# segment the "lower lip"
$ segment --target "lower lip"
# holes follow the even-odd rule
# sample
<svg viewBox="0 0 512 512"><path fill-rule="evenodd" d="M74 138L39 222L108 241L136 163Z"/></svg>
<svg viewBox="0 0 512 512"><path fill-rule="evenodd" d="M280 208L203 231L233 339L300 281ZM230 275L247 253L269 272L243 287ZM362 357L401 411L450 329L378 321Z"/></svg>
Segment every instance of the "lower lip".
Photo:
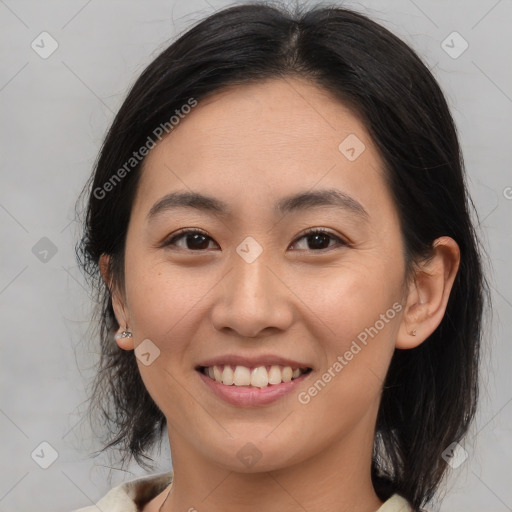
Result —
<svg viewBox="0 0 512 512"><path fill-rule="evenodd" d="M275 385L269 385L263 388L259 388L246 386L225 385L218 382L205 375L198 370L198 374L203 381L216 395L232 405L241 406L256 406L265 405L275 401L281 397L294 391L313 371L310 371L293 380Z"/></svg>

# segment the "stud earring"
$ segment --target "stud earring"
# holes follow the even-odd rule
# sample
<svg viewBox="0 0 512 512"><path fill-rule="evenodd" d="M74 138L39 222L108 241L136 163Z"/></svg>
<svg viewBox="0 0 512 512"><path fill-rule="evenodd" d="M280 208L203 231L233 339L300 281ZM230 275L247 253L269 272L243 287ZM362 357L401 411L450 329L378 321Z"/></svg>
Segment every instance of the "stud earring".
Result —
<svg viewBox="0 0 512 512"><path fill-rule="evenodd" d="M129 329L127 328L120 333L118 333L115 335L115 339L130 338L132 337L132 332L126 329Z"/></svg>
<svg viewBox="0 0 512 512"><path fill-rule="evenodd" d="M414 330L411 332L410 333L411 336L416 336L416 330Z"/></svg>

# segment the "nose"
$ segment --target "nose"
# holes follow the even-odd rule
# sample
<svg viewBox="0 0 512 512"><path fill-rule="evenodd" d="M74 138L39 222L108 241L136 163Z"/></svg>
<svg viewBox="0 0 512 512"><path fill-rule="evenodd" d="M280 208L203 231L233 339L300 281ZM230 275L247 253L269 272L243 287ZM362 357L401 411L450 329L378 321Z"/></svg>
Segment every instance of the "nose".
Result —
<svg viewBox="0 0 512 512"><path fill-rule="evenodd" d="M288 329L293 321L293 294L287 286L277 267L261 256L250 264L235 254L233 268L223 279L217 288L214 305L211 311L211 321L215 329L222 332L231 332L244 337L251 338L271 334Z"/></svg>

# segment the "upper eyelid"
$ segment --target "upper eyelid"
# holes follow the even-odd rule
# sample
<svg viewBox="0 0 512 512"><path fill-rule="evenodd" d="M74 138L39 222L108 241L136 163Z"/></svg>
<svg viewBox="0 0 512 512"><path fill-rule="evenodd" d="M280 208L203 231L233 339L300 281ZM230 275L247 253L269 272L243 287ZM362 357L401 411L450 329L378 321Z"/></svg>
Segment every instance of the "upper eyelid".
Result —
<svg viewBox="0 0 512 512"><path fill-rule="evenodd" d="M327 235L336 240L343 245L350 245L350 242L343 237L338 235L327 228L317 227L319 228L308 228L297 235L292 242L293 245L302 238L311 234L319 233ZM169 237L163 242L162 246L170 245L171 241L178 239L189 234L200 234L208 238L213 241L218 245L219 245L207 232L198 228L184 228L176 233ZM204 252L200 250L192 251L193 252ZM313 252L319 252L318 250Z"/></svg>
<svg viewBox="0 0 512 512"><path fill-rule="evenodd" d="M329 236L337 241L341 245L348 246L352 244L344 237L332 232L331 230L324 228L309 228L301 233L299 233L292 243L293 245L297 241L308 235L318 233L324 234ZM319 251L312 251L315 252L321 252Z"/></svg>

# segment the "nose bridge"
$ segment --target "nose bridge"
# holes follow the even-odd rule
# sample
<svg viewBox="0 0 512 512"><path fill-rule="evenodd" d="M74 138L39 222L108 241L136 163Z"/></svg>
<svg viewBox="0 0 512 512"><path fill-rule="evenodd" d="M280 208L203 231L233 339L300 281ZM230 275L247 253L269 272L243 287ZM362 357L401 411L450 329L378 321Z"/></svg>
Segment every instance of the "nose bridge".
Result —
<svg viewBox="0 0 512 512"><path fill-rule="evenodd" d="M271 303L277 301L279 292L275 277L268 267L273 265L271 256L268 250L264 252L262 246L255 246L254 241L248 240L240 244L232 258L233 264L231 275L227 284L227 300L241 309L255 312L259 310L259 314L268 313L271 307Z"/></svg>
<svg viewBox="0 0 512 512"><path fill-rule="evenodd" d="M212 323L216 329L230 328L247 337L255 337L261 330L271 327L282 329L286 329L292 319L291 306L286 288L276 276L278 272L270 270L275 266L275 261L270 254L265 254L262 250L258 255L250 241L246 247L243 243L237 248L237 253L233 254L231 270L223 281L220 294L216 299L212 314Z"/></svg>
<svg viewBox="0 0 512 512"><path fill-rule="evenodd" d="M250 262L245 260L241 257L234 257L233 270L231 278L233 281L233 287L231 291L237 300L252 301L252 300L260 302L272 297L272 291L273 283L271 282L273 276L268 267L271 263L268 257L261 256Z"/></svg>

